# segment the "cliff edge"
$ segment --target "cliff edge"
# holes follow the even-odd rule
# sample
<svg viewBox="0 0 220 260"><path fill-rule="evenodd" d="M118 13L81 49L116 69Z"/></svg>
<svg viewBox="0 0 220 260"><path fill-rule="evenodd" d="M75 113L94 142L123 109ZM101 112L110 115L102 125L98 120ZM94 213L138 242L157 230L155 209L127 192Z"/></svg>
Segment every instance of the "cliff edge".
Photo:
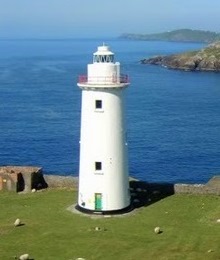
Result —
<svg viewBox="0 0 220 260"><path fill-rule="evenodd" d="M205 48L198 51L193 51L184 53L165 56L158 56L145 59L141 60L142 65L143 64L149 64L160 65L164 67L166 67L170 69L176 69L188 71L209 71L220 72L220 41L219 41L209 45Z"/></svg>

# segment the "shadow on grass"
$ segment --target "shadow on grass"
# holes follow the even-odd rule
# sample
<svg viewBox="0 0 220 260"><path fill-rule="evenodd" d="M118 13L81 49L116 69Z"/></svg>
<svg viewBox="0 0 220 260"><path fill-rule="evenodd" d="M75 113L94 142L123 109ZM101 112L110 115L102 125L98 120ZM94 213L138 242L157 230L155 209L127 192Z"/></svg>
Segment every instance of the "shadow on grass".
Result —
<svg viewBox="0 0 220 260"><path fill-rule="evenodd" d="M12 259L16 259L17 260L22 259L35 260L34 258L21 258L17 256L13 256L15 257L12 257Z"/></svg>
<svg viewBox="0 0 220 260"><path fill-rule="evenodd" d="M23 223L18 224L16 227L21 227L26 225Z"/></svg>
<svg viewBox="0 0 220 260"><path fill-rule="evenodd" d="M48 185L44 178L43 174L41 173L36 174L36 173L32 175L31 182L31 188L34 189L39 190L43 189L48 188Z"/></svg>
<svg viewBox="0 0 220 260"><path fill-rule="evenodd" d="M141 181L137 181L133 180L130 183L131 198L131 202L134 208L138 208L148 206L158 201L174 194L174 185L169 183L149 183Z"/></svg>

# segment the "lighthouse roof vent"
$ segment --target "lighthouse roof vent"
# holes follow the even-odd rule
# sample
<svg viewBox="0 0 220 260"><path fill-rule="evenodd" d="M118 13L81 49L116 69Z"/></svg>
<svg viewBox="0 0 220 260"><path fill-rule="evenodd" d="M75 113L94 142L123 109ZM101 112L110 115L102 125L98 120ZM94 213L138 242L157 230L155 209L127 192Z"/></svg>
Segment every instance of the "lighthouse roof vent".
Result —
<svg viewBox="0 0 220 260"><path fill-rule="evenodd" d="M113 62L114 60L114 53L110 51L110 50L109 46L107 46L103 44L103 46L98 46L98 47L97 51L93 54L93 63L106 63Z"/></svg>

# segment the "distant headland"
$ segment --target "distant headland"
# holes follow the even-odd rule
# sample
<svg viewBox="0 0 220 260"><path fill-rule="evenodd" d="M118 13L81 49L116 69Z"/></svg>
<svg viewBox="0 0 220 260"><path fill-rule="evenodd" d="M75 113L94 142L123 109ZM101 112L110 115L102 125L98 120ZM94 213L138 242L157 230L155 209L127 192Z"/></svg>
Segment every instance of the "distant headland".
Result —
<svg viewBox="0 0 220 260"><path fill-rule="evenodd" d="M170 55L166 56L157 56L141 60L142 65L143 64L149 64L160 65L170 69L176 69L188 71L209 71L220 72L220 41L216 42L208 45L207 47L197 51L191 51L179 54Z"/></svg>
<svg viewBox="0 0 220 260"><path fill-rule="evenodd" d="M183 42L196 42L211 43L216 41L220 41L220 33L218 33L210 31L201 30L183 29L178 29L180 30L176 30L159 33L149 34L142 34L124 33L119 36L119 38L126 39L134 40L153 41L162 41Z"/></svg>

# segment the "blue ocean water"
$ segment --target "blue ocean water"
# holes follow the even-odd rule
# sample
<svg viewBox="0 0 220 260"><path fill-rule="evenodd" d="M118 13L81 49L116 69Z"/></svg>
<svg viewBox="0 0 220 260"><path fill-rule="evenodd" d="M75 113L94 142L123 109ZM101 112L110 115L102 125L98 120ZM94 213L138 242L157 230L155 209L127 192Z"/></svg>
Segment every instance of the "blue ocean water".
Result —
<svg viewBox="0 0 220 260"><path fill-rule="evenodd" d="M174 71L151 65L143 65L139 63L140 59L160 54L168 54L202 48L204 44L157 42L129 41L109 38L106 42L116 54L116 59L121 62L123 72L129 74L131 80L131 84L126 93L126 105L129 151L129 166L131 175L144 181L203 183L215 174L220 173L220 74L215 73ZM80 102L81 94L77 84L77 78L79 74L85 74L87 63L92 62L92 55L98 45L102 44L102 40L94 39L80 39L76 40L0 40L0 46L1 52L0 63L0 165L29 165L42 166L46 173L66 175L78 175L80 112Z"/></svg>

